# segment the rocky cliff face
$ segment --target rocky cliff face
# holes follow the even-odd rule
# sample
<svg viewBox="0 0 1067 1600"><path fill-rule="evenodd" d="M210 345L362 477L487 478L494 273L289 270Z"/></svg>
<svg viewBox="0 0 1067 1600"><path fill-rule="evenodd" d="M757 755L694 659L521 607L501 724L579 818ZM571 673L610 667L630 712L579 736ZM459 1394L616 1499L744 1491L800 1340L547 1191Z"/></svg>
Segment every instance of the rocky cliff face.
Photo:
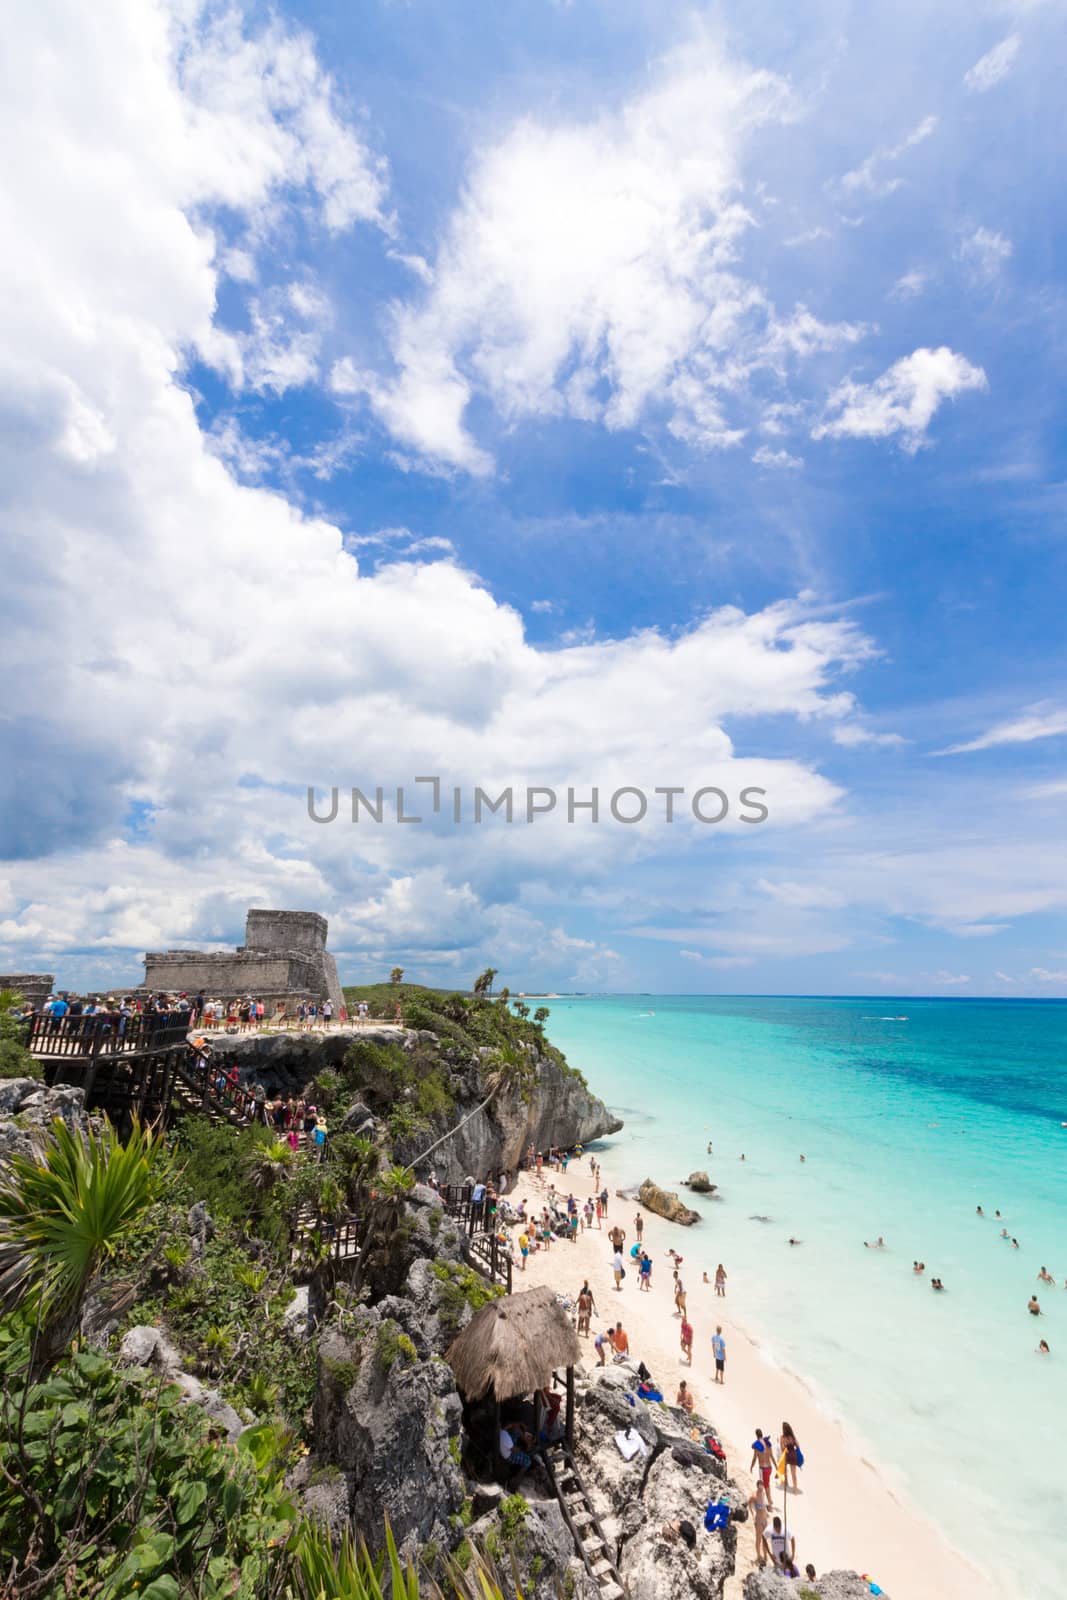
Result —
<svg viewBox="0 0 1067 1600"><path fill-rule="evenodd" d="M355 1038L382 1047L398 1046L444 1071L455 1101L448 1115L433 1119L427 1132L397 1143L398 1158L410 1162L450 1128L457 1130L429 1159L442 1182L459 1182L469 1174L479 1178L502 1169L514 1172L528 1145L545 1150L553 1144L569 1147L618 1131L623 1125L552 1050L527 1046L527 1061L512 1082L506 1077L485 1110L477 1110L489 1095L497 1063L496 1052L487 1046L472 1053L430 1032L385 1027L320 1033L224 1036L211 1040L214 1055L227 1071L236 1062L241 1082L261 1082L268 1094L303 1095L326 1068L339 1070Z"/></svg>
<svg viewBox="0 0 1067 1600"><path fill-rule="evenodd" d="M40 1082L27 1077L0 1081L0 1164L12 1154L31 1155L58 1117L73 1129L85 1129L90 1123L84 1112L84 1093L81 1088L62 1084L50 1089Z"/></svg>

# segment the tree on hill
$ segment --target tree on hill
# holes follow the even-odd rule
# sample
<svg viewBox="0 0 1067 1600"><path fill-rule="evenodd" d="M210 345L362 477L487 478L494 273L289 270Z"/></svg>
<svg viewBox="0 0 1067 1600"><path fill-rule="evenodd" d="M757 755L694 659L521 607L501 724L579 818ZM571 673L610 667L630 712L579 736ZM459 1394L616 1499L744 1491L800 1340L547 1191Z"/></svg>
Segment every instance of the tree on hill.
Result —
<svg viewBox="0 0 1067 1600"><path fill-rule="evenodd" d="M397 966L391 970L390 977L390 982L395 985L399 985L402 982L404 974L404 968Z"/></svg>
<svg viewBox="0 0 1067 1600"><path fill-rule="evenodd" d="M473 993L477 996L485 997L491 994L494 980L499 970L490 966L485 969L474 982Z"/></svg>
<svg viewBox="0 0 1067 1600"><path fill-rule="evenodd" d="M550 1014L549 1008L540 1005L533 1013L533 1021L537 1026L542 1027L547 1020Z"/></svg>
<svg viewBox="0 0 1067 1600"><path fill-rule="evenodd" d="M524 1020L528 1018L530 1014L530 1007L521 1000L516 1000L513 1004L513 1008L517 1016Z"/></svg>

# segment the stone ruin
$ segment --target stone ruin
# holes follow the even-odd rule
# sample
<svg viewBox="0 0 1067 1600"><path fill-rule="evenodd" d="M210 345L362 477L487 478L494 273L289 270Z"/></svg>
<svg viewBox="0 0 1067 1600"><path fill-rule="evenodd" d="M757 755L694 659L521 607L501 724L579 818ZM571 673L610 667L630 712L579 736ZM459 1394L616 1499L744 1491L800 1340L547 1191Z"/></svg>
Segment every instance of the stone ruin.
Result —
<svg viewBox="0 0 1067 1600"><path fill-rule="evenodd" d="M54 992L55 976L51 974L0 974L0 989L12 990L33 1009L38 1009Z"/></svg>
<svg viewBox="0 0 1067 1600"><path fill-rule="evenodd" d="M251 908L246 917L245 944L231 953L182 949L145 953L145 987L148 991L193 995L202 990L207 998L225 1001L246 996L263 1001L270 1015L282 1000L290 1009L302 1000L320 1003L330 998L336 1016L344 1002L334 957L326 949L328 922L316 913Z"/></svg>

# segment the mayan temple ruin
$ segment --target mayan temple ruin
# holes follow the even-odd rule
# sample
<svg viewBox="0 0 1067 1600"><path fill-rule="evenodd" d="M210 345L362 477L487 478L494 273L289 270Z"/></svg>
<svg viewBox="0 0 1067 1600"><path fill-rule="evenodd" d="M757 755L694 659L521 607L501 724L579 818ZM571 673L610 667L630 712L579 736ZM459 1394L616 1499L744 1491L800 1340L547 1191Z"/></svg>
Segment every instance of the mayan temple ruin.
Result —
<svg viewBox="0 0 1067 1600"><path fill-rule="evenodd" d="M251 908L246 915L245 944L231 953L181 949L145 954L145 987L151 991L194 994L203 991L209 997L225 1000L249 994L272 1007L279 1002L322 1001L329 998L337 1012L344 1003L334 958L326 949L328 921L316 913Z"/></svg>

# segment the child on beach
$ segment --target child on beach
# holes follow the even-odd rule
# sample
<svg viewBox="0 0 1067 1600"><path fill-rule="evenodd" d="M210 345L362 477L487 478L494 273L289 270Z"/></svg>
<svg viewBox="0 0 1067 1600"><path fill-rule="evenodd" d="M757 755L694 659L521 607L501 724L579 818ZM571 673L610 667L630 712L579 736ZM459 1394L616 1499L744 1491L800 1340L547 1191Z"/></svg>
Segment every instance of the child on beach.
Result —
<svg viewBox="0 0 1067 1600"><path fill-rule="evenodd" d="M727 1279L727 1275L722 1263L719 1263L716 1269L715 1278L715 1292L717 1296L725 1297L726 1291L725 1287Z"/></svg>
<svg viewBox="0 0 1067 1600"><path fill-rule="evenodd" d="M693 1331L683 1312L680 1334L681 1350L686 1359L688 1365L692 1366L692 1353Z"/></svg>

